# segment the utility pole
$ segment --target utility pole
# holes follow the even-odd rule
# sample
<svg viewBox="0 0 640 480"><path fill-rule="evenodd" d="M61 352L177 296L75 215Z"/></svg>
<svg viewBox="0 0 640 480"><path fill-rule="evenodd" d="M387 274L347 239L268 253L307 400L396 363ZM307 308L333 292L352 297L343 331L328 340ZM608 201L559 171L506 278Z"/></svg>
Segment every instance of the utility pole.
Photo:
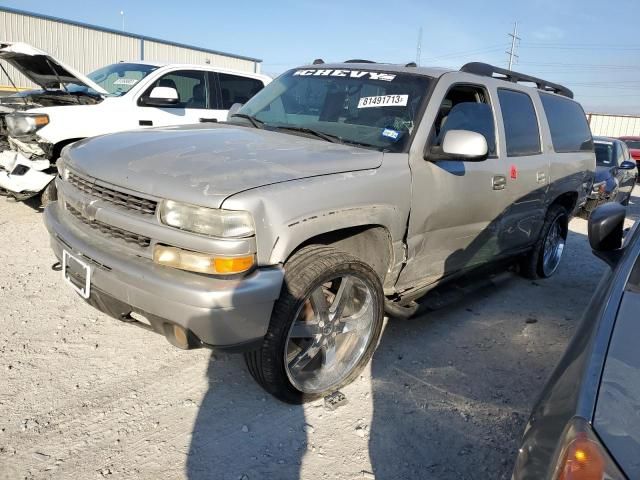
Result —
<svg viewBox="0 0 640 480"><path fill-rule="evenodd" d="M422 27L420 27L419 31L417 47L416 60L416 66L420 66L421 57L421 53L422 33Z"/></svg>
<svg viewBox="0 0 640 480"><path fill-rule="evenodd" d="M514 25L513 33L507 34L512 38L510 50L506 52L509 56L508 70L512 70L512 66L515 57L516 61L519 57L516 53L517 42L522 39L517 35L517 25L518 27L517 20Z"/></svg>

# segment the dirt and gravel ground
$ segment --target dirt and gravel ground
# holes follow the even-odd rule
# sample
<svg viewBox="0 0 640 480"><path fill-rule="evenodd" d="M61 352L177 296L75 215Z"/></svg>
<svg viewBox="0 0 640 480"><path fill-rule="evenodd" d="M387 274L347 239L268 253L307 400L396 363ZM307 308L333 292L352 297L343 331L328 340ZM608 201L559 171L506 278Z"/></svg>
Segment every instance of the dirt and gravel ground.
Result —
<svg viewBox="0 0 640 480"><path fill-rule="evenodd" d="M50 269L54 261L40 214L27 205L0 200L0 479L45 478L100 479L303 479L509 478L521 432L535 397L565 347L605 266L589 254L585 220L573 219L567 253L559 274L548 281L531 282L509 274L482 288L449 287L431 295L428 304L439 308L411 320L389 322L378 350L359 380L343 390L349 402L331 413L319 401L300 407L285 405L266 395L248 376L241 357L213 355L207 350L183 352L169 345L164 338L104 316L86 305L63 284L59 273ZM633 219L640 215L640 192L637 187L631 208Z"/></svg>

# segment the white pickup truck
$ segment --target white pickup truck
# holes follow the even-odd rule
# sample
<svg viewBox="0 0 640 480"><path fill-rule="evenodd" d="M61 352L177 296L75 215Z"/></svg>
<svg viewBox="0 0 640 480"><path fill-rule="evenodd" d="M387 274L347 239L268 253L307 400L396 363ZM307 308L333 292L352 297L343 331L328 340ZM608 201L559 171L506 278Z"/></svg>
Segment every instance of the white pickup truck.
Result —
<svg viewBox="0 0 640 480"><path fill-rule="evenodd" d="M63 147L80 139L120 131L149 127L225 121L230 107L235 103L244 103L272 80L262 74L231 71L207 65L166 64L155 62L122 62L106 66L85 76L46 53L27 44L0 41L0 59L9 63L41 88L0 99L0 193L22 200L40 194L43 205L56 198L55 185L55 163Z"/></svg>

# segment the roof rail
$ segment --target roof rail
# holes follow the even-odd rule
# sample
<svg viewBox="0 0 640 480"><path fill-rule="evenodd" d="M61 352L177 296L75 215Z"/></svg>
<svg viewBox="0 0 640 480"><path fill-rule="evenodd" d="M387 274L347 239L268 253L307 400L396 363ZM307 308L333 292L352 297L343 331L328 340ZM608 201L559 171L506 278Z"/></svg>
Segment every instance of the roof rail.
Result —
<svg viewBox="0 0 640 480"><path fill-rule="evenodd" d="M572 99L574 96L572 91L566 87L535 77L505 69L481 62L472 62L466 64L460 68L460 71L488 77L496 78L514 83L522 82L535 83L538 89L554 93L565 96Z"/></svg>
<svg viewBox="0 0 640 480"><path fill-rule="evenodd" d="M362 59L350 59L352 60L347 60L343 63L369 63L374 64L378 62Z"/></svg>

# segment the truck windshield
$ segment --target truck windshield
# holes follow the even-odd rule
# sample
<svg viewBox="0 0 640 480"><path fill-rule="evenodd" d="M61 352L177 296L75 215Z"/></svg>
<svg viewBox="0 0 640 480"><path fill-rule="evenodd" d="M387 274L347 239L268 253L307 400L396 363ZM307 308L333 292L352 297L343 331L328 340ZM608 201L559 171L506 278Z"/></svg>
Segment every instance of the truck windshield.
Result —
<svg viewBox="0 0 640 480"><path fill-rule="evenodd" d="M343 69L310 68L292 70L282 75L258 93L238 111L239 117L230 117L232 122L248 122L252 119L263 128L280 130L285 133L302 134L314 132L317 138L322 138L318 133L347 144L353 144L385 151L400 152L404 149L419 120L420 108L426 95L431 81L429 77L401 73L359 69Z"/></svg>
<svg viewBox="0 0 640 480"><path fill-rule="evenodd" d="M157 66L144 64L130 63L117 63L99 69L87 75L93 81L102 87L110 94L116 96L121 96L127 93L136 84L150 73L157 69Z"/></svg>

